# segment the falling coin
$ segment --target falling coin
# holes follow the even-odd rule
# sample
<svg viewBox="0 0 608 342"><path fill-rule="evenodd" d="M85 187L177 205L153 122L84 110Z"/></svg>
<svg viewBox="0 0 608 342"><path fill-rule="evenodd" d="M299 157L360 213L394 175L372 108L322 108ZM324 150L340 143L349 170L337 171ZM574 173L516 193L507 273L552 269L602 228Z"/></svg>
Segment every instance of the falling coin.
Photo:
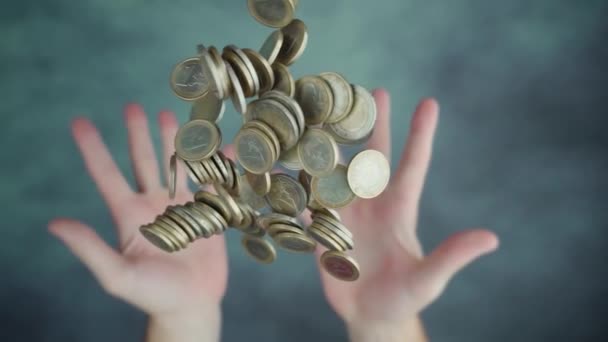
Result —
<svg viewBox="0 0 608 342"><path fill-rule="evenodd" d="M272 245L267 241L263 239L254 236L244 235L242 238L241 242L246 251L252 258L261 263L268 264L273 262L276 258L276 251Z"/></svg>
<svg viewBox="0 0 608 342"><path fill-rule="evenodd" d="M221 135L217 126L213 123L203 120L192 120L180 128L177 133L175 139L175 145L178 156L183 159L189 161L198 161L209 157L216 152L221 143Z"/></svg>
<svg viewBox="0 0 608 342"><path fill-rule="evenodd" d="M344 207L351 203L356 197L350 188L347 179L347 168L343 165L338 165L328 176L320 177L313 177L311 183L311 192L314 199L324 207L328 208L337 209Z"/></svg>
<svg viewBox="0 0 608 342"><path fill-rule="evenodd" d="M175 94L180 98L185 100L192 101L204 96L209 92L210 85L208 80L205 76L201 67L200 59L196 57L192 58L189 58L177 64L172 71L170 78L170 85Z"/></svg>
<svg viewBox="0 0 608 342"><path fill-rule="evenodd" d="M169 195L170 199L174 199L176 194L177 172L177 159L176 154L174 154L170 157L169 170L169 177L168 181Z"/></svg>
<svg viewBox="0 0 608 342"><path fill-rule="evenodd" d="M374 198L380 195L386 188L389 182L390 174L390 166L388 161L384 155L380 152L375 150L366 150L357 154L351 161L348 167L347 176L348 183L351 189L358 197L366 199Z"/></svg>
<svg viewBox="0 0 608 342"><path fill-rule="evenodd" d="M347 281L354 281L358 279L360 275L359 266L355 260L351 257L342 252L336 251L325 251L321 257L321 263L326 271L334 277L340 280Z"/></svg>

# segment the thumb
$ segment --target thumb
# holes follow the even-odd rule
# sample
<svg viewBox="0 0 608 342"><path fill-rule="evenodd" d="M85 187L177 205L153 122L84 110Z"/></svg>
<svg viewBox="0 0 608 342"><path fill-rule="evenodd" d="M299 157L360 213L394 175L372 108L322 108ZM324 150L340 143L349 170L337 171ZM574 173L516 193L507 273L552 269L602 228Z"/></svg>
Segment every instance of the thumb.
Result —
<svg viewBox="0 0 608 342"><path fill-rule="evenodd" d="M452 277L470 263L481 256L495 250L498 246L498 239L496 235L489 231L481 229L474 229L457 233L451 236L442 243L429 255L425 259L422 264L421 273L421 279L425 284L442 288L447 284Z"/></svg>
<svg viewBox="0 0 608 342"><path fill-rule="evenodd" d="M99 236L92 228L78 221L67 219L57 219L49 222L49 231L66 245L94 275L104 289L110 293L115 294L119 291L118 284L125 269L125 262L121 255L104 241Z"/></svg>

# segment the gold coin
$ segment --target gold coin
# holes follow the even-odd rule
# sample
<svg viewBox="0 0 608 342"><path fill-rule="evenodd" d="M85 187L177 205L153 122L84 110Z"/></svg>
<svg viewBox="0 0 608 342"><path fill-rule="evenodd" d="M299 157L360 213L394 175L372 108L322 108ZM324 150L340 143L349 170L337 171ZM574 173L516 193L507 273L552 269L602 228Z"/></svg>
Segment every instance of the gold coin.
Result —
<svg viewBox="0 0 608 342"><path fill-rule="evenodd" d="M338 143L347 144L358 144L362 141L367 139L372 133L375 123L377 115L377 111L375 101L372 95L362 87L353 84L354 95L355 94L353 106L350 113L343 119L337 123L329 124L325 126L330 134L332 134Z"/></svg>
<svg viewBox="0 0 608 342"><path fill-rule="evenodd" d="M229 225L232 226L236 223L240 223L244 219L244 214L238 204L235 200L222 186L214 185L214 189L215 189L218 195L226 204L231 212L230 216L231 220L227 220Z"/></svg>
<svg viewBox="0 0 608 342"><path fill-rule="evenodd" d="M192 101L202 97L208 93L211 87L209 79L205 75L198 57L186 59L178 63L172 70L170 78L170 85L175 94L180 98L188 101Z"/></svg>
<svg viewBox="0 0 608 342"><path fill-rule="evenodd" d="M315 200L324 207L328 208L337 209L344 207L350 204L356 197L348 185L347 176L347 168L343 165L337 165L335 169L329 175L322 177L313 177L311 183L311 193Z"/></svg>
<svg viewBox="0 0 608 342"><path fill-rule="evenodd" d="M358 279L360 275L360 271L358 263L351 257L342 252L330 251L326 251L321 257L321 263L326 271L334 277L340 280L347 281L354 281Z"/></svg>
<svg viewBox="0 0 608 342"><path fill-rule="evenodd" d="M316 125L324 123L331 113L333 109L333 94L329 85L324 79L317 76L306 76L296 81L296 89L294 97L301 107L305 117L305 121L307 125Z"/></svg>
<svg viewBox="0 0 608 342"><path fill-rule="evenodd" d="M204 203L209 206L220 214L227 222L231 221L232 213L226 202L219 196L203 190L202 190L195 193L194 197L195 201Z"/></svg>
<svg viewBox="0 0 608 342"><path fill-rule="evenodd" d="M267 26L275 28L279 28L284 26L291 22L295 14L295 4L289 0L247 0L248 8L251 15L260 23Z"/></svg>
<svg viewBox="0 0 608 342"><path fill-rule="evenodd" d="M169 177L168 181L169 195L170 199L174 199L175 197L176 192L177 174L177 158L175 153L170 157L169 170Z"/></svg>
<svg viewBox="0 0 608 342"><path fill-rule="evenodd" d="M330 218L338 222L341 222L341 217L337 211L332 209L324 208L322 209L316 210L311 213L311 217L313 218L316 216L325 216Z"/></svg>
<svg viewBox="0 0 608 342"><path fill-rule="evenodd" d="M221 158L227 170L228 171L226 175L227 177L227 181L226 186L229 188L235 188L236 182L238 175L236 172L236 167L233 163L232 161L221 155L222 156Z"/></svg>
<svg viewBox="0 0 608 342"><path fill-rule="evenodd" d="M186 222L189 227L197 231L197 236L203 235L203 229L200 227L199 222L193 213L191 209L183 206L176 206L171 209L173 213L177 215Z"/></svg>
<svg viewBox="0 0 608 342"><path fill-rule="evenodd" d="M294 63L303 53L307 45L308 39L308 34L306 25L300 19L295 19L286 26L281 29L284 36L284 41L278 56L276 60L288 66Z"/></svg>
<svg viewBox="0 0 608 342"><path fill-rule="evenodd" d="M264 122L271 127L278 137L280 144L282 150L287 150L296 145L299 138L298 133L298 126L296 121L287 108L275 100L263 98L253 101L249 103L246 116L245 115L246 121L257 120Z"/></svg>
<svg viewBox="0 0 608 342"><path fill-rule="evenodd" d="M298 148L299 142L297 145L286 151L283 151L280 156L278 161L284 168L295 171L302 170L303 168L298 152Z"/></svg>
<svg viewBox="0 0 608 342"><path fill-rule="evenodd" d="M247 182L251 187L254 192L260 196L264 196L270 191L271 181L270 173L268 172L261 174L255 174L245 171L245 175Z"/></svg>
<svg viewBox="0 0 608 342"><path fill-rule="evenodd" d="M231 65L241 84L245 97L251 97L255 95L256 84L253 77L244 61L238 56L234 50L228 49L224 49L222 56L225 61L230 65Z"/></svg>
<svg viewBox="0 0 608 342"><path fill-rule="evenodd" d="M334 100L332 112L326 120L326 123L335 123L345 118L350 112L353 106L354 98L353 90L351 86L342 75L334 72L320 73L320 77L324 79L329 85L332 91Z"/></svg>
<svg viewBox="0 0 608 342"><path fill-rule="evenodd" d="M177 250L176 246L168 239L165 233L162 233L157 230L153 229L149 226L141 226L140 229L141 234L151 243L155 246L164 251L169 253L173 252Z"/></svg>
<svg viewBox="0 0 608 342"><path fill-rule="evenodd" d="M220 76L221 82L220 82L223 89L224 96L222 99L226 98L230 92L230 83L228 75L226 68L226 64L222 58L218 50L212 45L208 50L209 54L215 63L215 64Z"/></svg>
<svg viewBox="0 0 608 342"><path fill-rule="evenodd" d="M348 167L347 176L348 183L351 189L358 197L366 199L374 198L380 195L386 188L389 182L390 176L390 165L384 154L378 151L369 149L358 153L351 161Z"/></svg>
<svg viewBox="0 0 608 342"><path fill-rule="evenodd" d="M328 249L332 250L341 251L346 250L346 246L336 240L333 236L326 233L321 229L319 229L319 225L314 222L307 228L307 233L319 243Z"/></svg>
<svg viewBox="0 0 608 342"><path fill-rule="evenodd" d="M203 120L192 120L181 127L176 134L175 141L176 152L180 158L189 161L198 161L209 157L216 152L221 143L221 134L217 126L211 122Z"/></svg>
<svg viewBox="0 0 608 342"><path fill-rule="evenodd" d="M256 193L247 180L247 176L244 174L239 176L239 184L240 192L239 198L241 202L246 203L252 207L253 209L260 210L266 207L266 201L264 195L260 195Z"/></svg>
<svg viewBox="0 0 608 342"><path fill-rule="evenodd" d="M154 221L154 225L155 225L162 228L166 231L169 232L179 241L181 248L186 248L191 241L189 237L183 230L179 229L174 229L163 221L157 219Z"/></svg>
<svg viewBox="0 0 608 342"><path fill-rule="evenodd" d="M266 196L269 206L275 211L273 212L284 214L289 216L296 217L306 208L307 200L307 195L305 190L299 182L287 174L273 174L271 177L271 188L269 192Z"/></svg>
<svg viewBox="0 0 608 342"><path fill-rule="evenodd" d="M223 100L218 98L215 93L209 92L204 96L196 100L193 104L191 108L190 116L190 120L204 120L217 123L221 120L225 111L225 105Z"/></svg>
<svg viewBox="0 0 608 342"><path fill-rule="evenodd" d="M251 60L249 58L243 51L234 45L229 45L224 48L224 50L229 50L235 53L239 59L243 62L246 67L246 69L250 75L252 79L253 83L253 92L251 96L259 93L260 89L260 82L257 71Z"/></svg>
<svg viewBox="0 0 608 342"><path fill-rule="evenodd" d="M221 99L225 98L224 88L221 71L211 55L208 50L204 50L199 56L201 69L205 79L209 81L209 87L216 93L217 97Z"/></svg>
<svg viewBox="0 0 608 342"><path fill-rule="evenodd" d="M181 231L187 235L189 241L194 241L198 237L198 233L192 229L188 228L184 230L176 221L172 219L167 216L167 212L163 213L163 214L156 217L155 223L160 224L164 226L166 230L174 232L175 231Z"/></svg>
<svg viewBox="0 0 608 342"><path fill-rule="evenodd" d="M292 225L281 223L274 223L270 225L269 225L267 229L266 230L270 236L274 238L275 235L282 233L290 233L299 234L301 235L305 233L301 227L296 227Z"/></svg>
<svg viewBox="0 0 608 342"><path fill-rule="evenodd" d="M221 185L221 181L217 178L220 177L213 166L209 164L210 159L205 159L200 161L200 163L202 167L211 177L211 182L214 183L220 183Z"/></svg>
<svg viewBox="0 0 608 342"><path fill-rule="evenodd" d="M349 250L354 249L354 242L353 238L344 233L344 231L322 219L318 217L314 221L316 229L322 231L329 236L342 245L344 249Z"/></svg>
<svg viewBox="0 0 608 342"><path fill-rule="evenodd" d="M217 151L219 152L215 154L210 158L218 170L219 170L223 180L224 185L228 184L229 179L228 178L229 171L226 166L225 167L224 161L220 155L221 151Z"/></svg>
<svg viewBox="0 0 608 342"><path fill-rule="evenodd" d="M195 227L190 225L183 219L172 210L173 206L169 206L163 216L166 220L164 221L168 223L172 220L174 222L173 226L183 230L189 235L192 240L198 239L199 234L195 229Z"/></svg>
<svg viewBox="0 0 608 342"><path fill-rule="evenodd" d="M280 142L274 130L264 122L257 120L252 120L245 123L241 128L256 128L263 132L272 142L276 155L279 156L281 152Z"/></svg>
<svg viewBox="0 0 608 342"><path fill-rule="evenodd" d="M274 75L271 64L259 53L257 51L250 49L246 48L242 50L251 62L259 78L260 87L259 92L260 94L270 90L274 84Z"/></svg>
<svg viewBox="0 0 608 342"><path fill-rule="evenodd" d="M299 253L314 253L316 246L316 241L309 237L303 234L296 234L287 232L285 233L280 233L275 236L274 239L278 246L288 251Z"/></svg>
<svg viewBox="0 0 608 342"><path fill-rule="evenodd" d="M267 230L270 225L276 224L280 224L279 223L293 226L297 228L301 228L301 227L297 219L293 217L278 213L271 212L259 216L257 219L258 224L263 228Z"/></svg>
<svg viewBox="0 0 608 342"><path fill-rule="evenodd" d="M199 202L189 202L188 204L193 211L198 213L206 218L206 220L200 220L201 223L209 224L208 230L215 234L219 234L224 231L227 224L221 215L211 207L203 203Z"/></svg>
<svg viewBox="0 0 608 342"><path fill-rule="evenodd" d="M275 82L272 88L274 90L280 91L288 96L292 97L295 95L296 87L294 79L289 70L286 66L277 62L272 64L273 72L275 76Z"/></svg>
<svg viewBox="0 0 608 342"><path fill-rule="evenodd" d="M196 161L198 162L186 162L186 163L192 171L199 181L198 185L202 186L206 184L214 182L213 181L211 175L208 173L206 169L200 161Z"/></svg>
<svg viewBox="0 0 608 342"><path fill-rule="evenodd" d="M195 207L193 203L189 202L187 206L190 213L195 219L197 223L197 228L200 232L199 236L206 238L208 238L217 233L219 229L216 222L211 220L209 210L204 209Z"/></svg>
<svg viewBox="0 0 608 342"><path fill-rule="evenodd" d="M276 252L273 246L266 240L253 236L247 235L243 235L241 242L246 251L253 259L257 261L265 264L269 264L273 262L276 258Z"/></svg>
<svg viewBox="0 0 608 342"><path fill-rule="evenodd" d="M262 97L265 98L269 98L273 99L282 104L289 109L290 114L292 114L298 124L299 132L298 136L301 137L305 130L305 118L302 110L299 104L292 98L279 91L275 90L272 90L265 93Z"/></svg>
<svg viewBox="0 0 608 342"><path fill-rule="evenodd" d="M240 82L234 70L230 64L226 64L227 73L231 84L231 99L234 107L237 112L243 114L246 112L247 104L245 96Z"/></svg>
<svg viewBox="0 0 608 342"><path fill-rule="evenodd" d="M279 30L275 30L277 31L272 32L269 36L265 41L260 49L261 56L267 60L269 64L273 65L280 51L284 38L283 33Z"/></svg>
<svg viewBox="0 0 608 342"><path fill-rule="evenodd" d="M329 175L335 168L339 160L339 149L337 144L331 135L319 128L308 128L297 145L297 152L302 165L305 171L312 176L321 177Z"/></svg>
<svg viewBox="0 0 608 342"><path fill-rule="evenodd" d="M272 145L272 141L260 130L253 128L246 128L240 130L235 138L234 143L236 150L236 156L242 167L248 171L255 174L262 174L270 171L272 168L276 159L276 155Z"/></svg>
<svg viewBox="0 0 608 342"><path fill-rule="evenodd" d="M182 244L180 240L175 236L175 232L179 231L179 229L166 229L160 225L155 222L151 224L151 229L157 232L162 235L168 240L170 241L174 248L174 251L177 251L181 249L186 247L187 246L182 246Z"/></svg>

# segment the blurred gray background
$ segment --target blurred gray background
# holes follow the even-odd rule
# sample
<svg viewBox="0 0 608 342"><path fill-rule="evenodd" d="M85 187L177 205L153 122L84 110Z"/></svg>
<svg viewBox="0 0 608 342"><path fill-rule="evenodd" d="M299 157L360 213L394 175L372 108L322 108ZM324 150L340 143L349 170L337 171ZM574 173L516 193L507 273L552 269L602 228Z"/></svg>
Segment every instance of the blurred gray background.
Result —
<svg viewBox="0 0 608 342"><path fill-rule="evenodd" d="M443 106L433 160L421 207L420 235L427 252L450 234L470 226L487 226L498 233L502 245L497 253L473 264L452 281L444 295L421 315L432 341L597 341L605 332L607 200L606 113L604 104L608 94L607 1L363 0L301 0L297 15L309 25L309 48L292 70L296 76L332 70L345 74L350 81L370 88L384 86L393 93L393 164L399 157L413 108L421 97L436 96ZM111 219L86 172L69 133L69 120L82 113L98 125L122 169L130 173L122 108L127 102L141 102L153 120L160 109L174 109L185 123L189 106L175 98L168 86L168 75L174 63L193 54L197 43L258 48L271 30L255 22L248 14L245 0L105 0L3 1L0 10L0 145L2 149L0 255L0 341L134 341L143 338L145 315L103 293L87 270L45 230L47 221L57 215L78 217L95 226L108 241L115 242ZM246 258L235 235L229 236L230 286L224 305L223 341L345 341L344 326L324 301L313 259L283 254L272 267L263 267ZM233 137L240 121L230 105L222 124L226 137Z"/></svg>

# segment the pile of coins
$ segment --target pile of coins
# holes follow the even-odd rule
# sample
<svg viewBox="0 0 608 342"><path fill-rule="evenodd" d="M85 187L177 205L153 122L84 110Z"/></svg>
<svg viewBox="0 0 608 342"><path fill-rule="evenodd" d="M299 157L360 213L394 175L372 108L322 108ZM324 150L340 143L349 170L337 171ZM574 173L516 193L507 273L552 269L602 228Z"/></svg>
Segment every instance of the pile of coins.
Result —
<svg viewBox="0 0 608 342"><path fill-rule="evenodd" d="M141 226L140 231L152 244L167 252L180 251L199 238L210 238L232 227L242 232L242 245L249 256L262 263L272 263L278 256L274 244L285 250L297 253L313 253L319 244L328 250L321 255L321 263L326 271L338 279L352 282L360 276L360 269L355 259L346 253L355 248L354 238L336 210L347 206L357 198L368 199L380 195L387 186L390 176L390 166L383 154L372 149L357 153L347 165L341 163L339 145L358 145L366 142L373 133L377 112L373 97L364 87L350 84L340 73L327 72L294 79L288 68L304 53L308 40L307 26L300 20L294 18L298 0L247 0L250 14L262 24L275 28L258 51L229 45L220 50L213 46L197 45L196 56L185 59L174 67L170 79L171 88L179 98L192 102L189 122L179 128L175 138L176 151L170 161L169 196L175 198L178 162L183 163L191 180L201 188L194 194L194 201L169 207L151 223ZM238 113L242 116L243 124L234 139L236 162L221 152L222 136L218 124L223 118L226 100L230 100ZM308 208L312 222L306 227L299 218ZM204 190L210 184L216 193Z"/></svg>

